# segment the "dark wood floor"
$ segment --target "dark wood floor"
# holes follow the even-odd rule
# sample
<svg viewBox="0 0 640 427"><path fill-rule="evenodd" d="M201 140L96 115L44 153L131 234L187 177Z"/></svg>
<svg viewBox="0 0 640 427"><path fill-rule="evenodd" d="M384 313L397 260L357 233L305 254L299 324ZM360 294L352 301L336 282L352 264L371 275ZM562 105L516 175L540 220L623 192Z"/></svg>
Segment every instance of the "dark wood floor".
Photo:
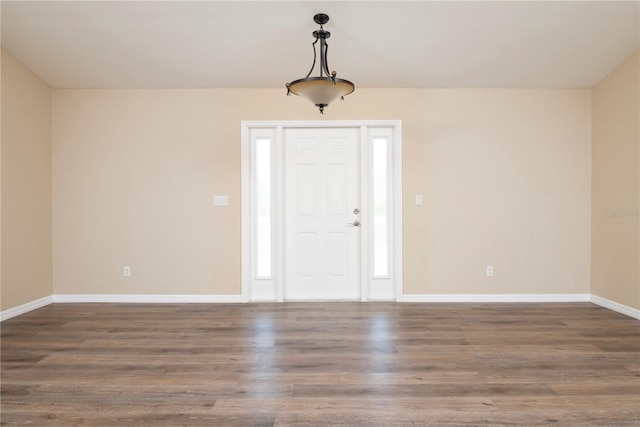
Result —
<svg viewBox="0 0 640 427"><path fill-rule="evenodd" d="M70 426L317 426L321 425L378 426L640 426L640 321L587 303L565 304L411 304L375 303L288 303L251 305L167 304L54 304L1 323L1 425Z"/></svg>

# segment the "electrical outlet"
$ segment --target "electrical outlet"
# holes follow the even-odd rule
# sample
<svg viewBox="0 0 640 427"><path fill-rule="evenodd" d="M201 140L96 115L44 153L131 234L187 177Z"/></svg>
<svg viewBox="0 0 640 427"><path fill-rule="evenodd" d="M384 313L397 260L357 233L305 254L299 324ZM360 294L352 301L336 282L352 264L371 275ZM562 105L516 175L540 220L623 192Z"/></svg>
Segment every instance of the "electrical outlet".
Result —
<svg viewBox="0 0 640 427"><path fill-rule="evenodd" d="M491 277L494 275L494 270L493 266L490 266L490 265L486 267L486 276Z"/></svg>
<svg viewBox="0 0 640 427"><path fill-rule="evenodd" d="M131 267L129 266L124 266L123 271L124 278L125 277L130 277L131 275Z"/></svg>

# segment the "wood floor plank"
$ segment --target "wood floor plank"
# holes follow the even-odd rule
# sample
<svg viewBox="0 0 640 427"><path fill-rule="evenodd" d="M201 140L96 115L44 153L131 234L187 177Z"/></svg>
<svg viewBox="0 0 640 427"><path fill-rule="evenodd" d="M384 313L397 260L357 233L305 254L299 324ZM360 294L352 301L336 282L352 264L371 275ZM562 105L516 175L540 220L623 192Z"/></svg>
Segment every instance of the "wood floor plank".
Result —
<svg viewBox="0 0 640 427"><path fill-rule="evenodd" d="M3 322L0 331L0 425L77 426L350 426L640 426L640 321L587 303L531 304L287 303L283 304L53 304Z"/></svg>

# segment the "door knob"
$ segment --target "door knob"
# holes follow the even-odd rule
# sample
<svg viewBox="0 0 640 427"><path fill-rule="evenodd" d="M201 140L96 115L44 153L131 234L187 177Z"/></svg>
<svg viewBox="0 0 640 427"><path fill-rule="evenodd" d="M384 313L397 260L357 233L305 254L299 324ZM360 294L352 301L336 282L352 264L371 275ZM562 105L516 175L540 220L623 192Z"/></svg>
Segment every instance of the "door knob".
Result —
<svg viewBox="0 0 640 427"><path fill-rule="evenodd" d="M358 227L360 224L361 223L357 220L356 220L352 223L348 223L347 225L355 227Z"/></svg>
<svg viewBox="0 0 640 427"><path fill-rule="evenodd" d="M356 207L353 211L353 213L357 215L358 214L360 213L359 209L357 208Z"/></svg>

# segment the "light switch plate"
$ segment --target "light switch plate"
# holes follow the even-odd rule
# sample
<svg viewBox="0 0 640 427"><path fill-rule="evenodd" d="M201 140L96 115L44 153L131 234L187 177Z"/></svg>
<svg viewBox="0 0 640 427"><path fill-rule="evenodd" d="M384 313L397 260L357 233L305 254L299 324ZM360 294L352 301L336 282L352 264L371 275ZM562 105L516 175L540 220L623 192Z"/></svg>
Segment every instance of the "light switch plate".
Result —
<svg viewBox="0 0 640 427"><path fill-rule="evenodd" d="M215 195L213 198L213 205L216 206L228 206L228 196L224 195Z"/></svg>
<svg viewBox="0 0 640 427"><path fill-rule="evenodd" d="M421 195L416 195L415 199L415 203L417 206L421 206L423 203L423 196Z"/></svg>

